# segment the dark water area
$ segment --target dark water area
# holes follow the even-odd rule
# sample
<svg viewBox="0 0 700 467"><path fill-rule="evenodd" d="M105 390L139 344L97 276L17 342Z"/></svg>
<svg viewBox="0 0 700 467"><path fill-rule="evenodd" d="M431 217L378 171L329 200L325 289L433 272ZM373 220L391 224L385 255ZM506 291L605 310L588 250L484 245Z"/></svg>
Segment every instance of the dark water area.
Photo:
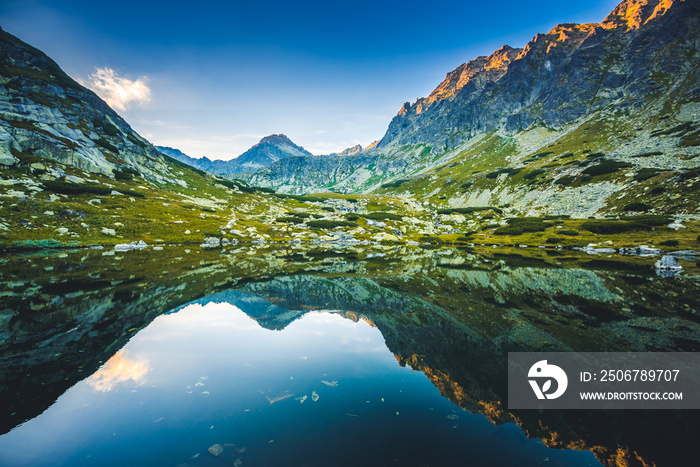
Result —
<svg viewBox="0 0 700 467"><path fill-rule="evenodd" d="M512 351L694 351L700 350L700 279L692 270L670 277L659 277L652 271L653 258L596 257L570 252L401 248L325 250L274 246L211 250L165 247L160 251L82 250L0 257L0 465L319 465L547 465L680 465L692 452L698 432L696 411L642 410L507 410L507 352Z"/></svg>

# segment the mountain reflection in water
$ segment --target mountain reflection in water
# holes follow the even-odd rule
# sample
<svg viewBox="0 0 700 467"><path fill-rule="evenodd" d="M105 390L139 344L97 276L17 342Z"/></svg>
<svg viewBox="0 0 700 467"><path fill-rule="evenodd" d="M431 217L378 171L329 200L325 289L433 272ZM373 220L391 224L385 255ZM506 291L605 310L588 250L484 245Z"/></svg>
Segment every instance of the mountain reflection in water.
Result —
<svg viewBox="0 0 700 467"><path fill-rule="evenodd" d="M641 259L597 261L592 268L590 257L502 257L443 248L438 250L404 249L383 251L379 257L358 250L329 252L270 250L186 253L175 248L158 253L146 251L104 256L99 252L68 252L60 256L7 257L3 266L1 365L4 431L36 416L0 438L0 464L209 464L215 460L242 461L243 465L412 464L541 465L592 465L596 463L633 465L637 458L665 465L691 449L693 419L687 412L653 411L507 411L507 351L698 350L700 339L698 320L698 279L690 277L657 278L636 265ZM216 459L206 449L219 443L224 452Z"/></svg>

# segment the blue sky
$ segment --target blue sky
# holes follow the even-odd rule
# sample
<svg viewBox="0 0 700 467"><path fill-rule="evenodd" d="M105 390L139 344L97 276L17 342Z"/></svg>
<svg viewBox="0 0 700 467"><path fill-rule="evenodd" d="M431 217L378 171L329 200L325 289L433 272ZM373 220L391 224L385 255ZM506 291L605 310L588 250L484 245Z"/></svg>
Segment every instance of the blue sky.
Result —
<svg viewBox="0 0 700 467"><path fill-rule="evenodd" d="M563 22L600 22L619 1L615 0L570 1L550 0L531 2L504 0L479 1L370 1L340 2L308 0L282 1L125 1L113 2L83 1L1 0L0 5L0 26L49 55L70 75L96 90L141 134L155 144L176 147L192 156L228 159L239 155L265 135L282 132L314 154L335 152L356 144L366 145L382 137L390 121L404 102L428 95L452 69L477 56L487 55L504 44L522 48L533 36Z"/></svg>

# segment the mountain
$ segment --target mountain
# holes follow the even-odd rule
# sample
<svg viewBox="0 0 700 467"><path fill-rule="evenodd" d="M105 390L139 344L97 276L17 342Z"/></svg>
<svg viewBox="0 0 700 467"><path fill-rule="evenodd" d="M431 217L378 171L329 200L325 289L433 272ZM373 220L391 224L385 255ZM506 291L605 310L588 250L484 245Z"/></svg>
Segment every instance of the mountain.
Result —
<svg viewBox="0 0 700 467"><path fill-rule="evenodd" d="M2 79L2 92L0 96L0 160L4 166L17 167L40 162L45 159L109 177L122 170L135 171L160 183L175 179L175 175L165 163L164 159L148 142L133 131L130 126L94 93L78 84L62 71L55 62L41 52L0 29L0 75Z"/></svg>
<svg viewBox="0 0 700 467"><path fill-rule="evenodd" d="M339 155L344 156L348 156L353 155L359 153L363 150L362 146L358 144L359 145L352 146L354 147L347 148L340 152Z"/></svg>
<svg viewBox="0 0 700 467"><path fill-rule="evenodd" d="M0 29L0 199L0 250L55 248L96 245L102 246L142 241L148 244L170 243L203 244L207 238L228 241L265 241L273 235L291 235L295 229L280 229L271 225L278 216L267 212L285 213L291 204L285 198L213 175L185 164L159 151L137 133L98 96L72 79L52 60L42 52ZM281 135L272 135L243 155L245 163L252 165L306 152ZM313 204L310 209L319 220L332 215ZM304 226L303 236L316 238L317 234ZM296 205L306 199L292 201Z"/></svg>
<svg viewBox="0 0 700 467"><path fill-rule="evenodd" d="M292 142L285 134L274 134L263 138L255 145L235 159L229 161L219 160L211 160L206 157L196 159L189 156L176 149L160 146L155 147L161 152L191 166L219 175L229 175L258 170L282 159L291 157L312 156L310 152Z"/></svg>
<svg viewBox="0 0 700 467"><path fill-rule="evenodd" d="M376 147L357 156L339 159L281 161L241 178L251 183L297 194L319 191L374 192L429 199L451 207L512 205L524 213L570 214L578 217L624 212L626 207L641 203L643 211L695 213L698 205L697 171L700 148L700 42L690 38L700 37L700 17L698 1L664 0L624 0L600 23L558 25L546 34L537 34L523 49L504 46L488 56L476 58L451 71L429 96L403 105ZM694 181L690 189L677 179Z"/></svg>

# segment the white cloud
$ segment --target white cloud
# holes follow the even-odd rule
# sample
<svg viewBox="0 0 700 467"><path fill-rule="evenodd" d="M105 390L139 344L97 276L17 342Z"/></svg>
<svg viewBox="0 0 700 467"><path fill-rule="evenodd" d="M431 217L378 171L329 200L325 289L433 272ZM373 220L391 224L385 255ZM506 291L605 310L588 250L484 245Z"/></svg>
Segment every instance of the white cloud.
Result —
<svg viewBox="0 0 700 467"><path fill-rule="evenodd" d="M126 111L132 103L141 104L150 101L151 95L151 91L147 83L148 79L144 77L133 80L120 76L112 69L106 67L104 68L97 68L95 73L89 75L87 83L81 83L94 91L111 107L117 110Z"/></svg>

